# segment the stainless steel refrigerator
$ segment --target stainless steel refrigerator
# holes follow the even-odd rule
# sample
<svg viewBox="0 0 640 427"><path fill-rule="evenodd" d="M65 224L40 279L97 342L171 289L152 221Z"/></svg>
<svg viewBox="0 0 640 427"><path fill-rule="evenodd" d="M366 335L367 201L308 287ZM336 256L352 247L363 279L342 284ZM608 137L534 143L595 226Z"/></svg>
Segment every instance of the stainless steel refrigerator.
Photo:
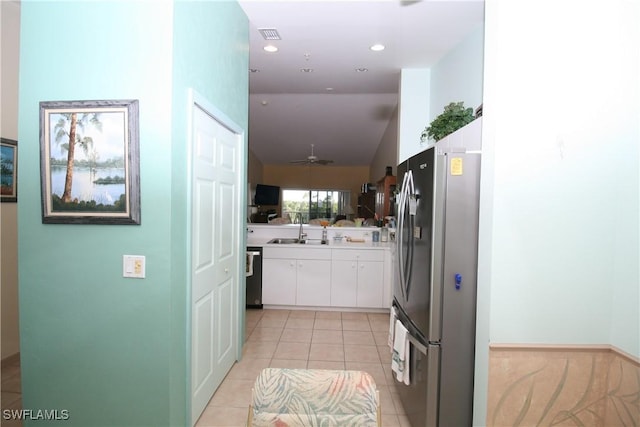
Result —
<svg viewBox="0 0 640 427"><path fill-rule="evenodd" d="M480 137L475 141L467 141L467 146L452 148L445 144L437 144L399 164L397 174L402 184L396 197L398 220L397 226L394 289L394 307L398 318L407 330L410 343L409 360L410 386L395 380L395 386L412 427L459 427L472 425L476 303L478 220L480 164Z"/></svg>

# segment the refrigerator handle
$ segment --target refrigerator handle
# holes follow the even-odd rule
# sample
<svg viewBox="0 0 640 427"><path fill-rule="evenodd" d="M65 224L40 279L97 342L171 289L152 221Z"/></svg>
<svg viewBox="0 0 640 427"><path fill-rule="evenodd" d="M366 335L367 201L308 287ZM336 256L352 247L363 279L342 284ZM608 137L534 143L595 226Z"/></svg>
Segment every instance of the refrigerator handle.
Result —
<svg viewBox="0 0 640 427"><path fill-rule="evenodd" d="M427 355L427 347L419 341L409 333L410 334L407 334L408 339L413 346L424 355Z"/></svg>
<svg viewBox="0 0 640 427"><path fill-rule="evenodd" d="M408 178L410 171L404 172L404 174L398 202L398 227L396 235L397 255L398 268L400 279L400 287L403 298L406 298L405 291L404 253L404 247L403 232L405 224L404 223L404 213L407 200L406 195L406 190L408 186Z"/></svg>
<svg viewBox="0 0 640 427"><path fill-rule="evenodd" d="M414 226L415 206L415 202L417 199L415 193L415 186L413 180L413 173L409 169L404 194L404 203L403 218L407 208L409 208L408 223L403 222L403 226L408 228L407 229L408 242L406 242L407 247L406 261L403 257L403 274L404 278L403 285L403 291L406 299L408 299L410 294L412 270L413 266L413 248L414 242L412 236Z"/></svg>

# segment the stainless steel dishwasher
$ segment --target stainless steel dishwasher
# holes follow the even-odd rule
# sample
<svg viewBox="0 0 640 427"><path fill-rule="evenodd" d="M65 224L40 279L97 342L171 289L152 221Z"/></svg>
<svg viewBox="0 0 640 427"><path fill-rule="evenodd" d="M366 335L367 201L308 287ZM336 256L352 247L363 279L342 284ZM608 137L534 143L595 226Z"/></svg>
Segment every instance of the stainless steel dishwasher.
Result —
<svg viewBox="0 0 640 427"><path fill-rule="evenodd" d="M247 247L247 252L246 283L246 308L263 308L262 299L262 247Z"/></svg>

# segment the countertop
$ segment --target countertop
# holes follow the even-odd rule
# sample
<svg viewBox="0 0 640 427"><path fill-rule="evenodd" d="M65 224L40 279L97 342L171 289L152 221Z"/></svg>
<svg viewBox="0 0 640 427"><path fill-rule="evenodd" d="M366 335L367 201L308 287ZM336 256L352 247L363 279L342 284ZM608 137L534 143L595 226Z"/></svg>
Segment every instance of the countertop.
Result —
<svg viewBox="0 0 640 427"><path fill-rule="evenodd" d="M387 250L396 244L390 239L386 242L373 242L373 232L381 229L377 227L326 227L328 244L321 244L323 227L315 225L304 224L302 230L308 243L303 244L297 243L286 244L280 243L267 243L273 238L298 238L300 233L300 225L296 224L281 225L249 224L247 228L247 246L276 247L283 247L330 249L364 249ZM365 241L361 242L347 241L348 237ZM334 241L335 236L343 236L341 241Z"/></svg>
<svg viewBox="0 0 640 427"><path fill-rule="evenodd" d="M321 244L320 240L312 239L308 239L312 241L304 244L296 243L289 244L271 243L267 242L273 238L272 237L266 238L255 237L257 238L247 237L247 246L268 247L294 247L302 249L307 248L341 249L374 249L383 250L391 248L395 242L374 242L370 241L360 242L348 242L343 238L342 242L335 242L330 239L328 244Z"/></svg>

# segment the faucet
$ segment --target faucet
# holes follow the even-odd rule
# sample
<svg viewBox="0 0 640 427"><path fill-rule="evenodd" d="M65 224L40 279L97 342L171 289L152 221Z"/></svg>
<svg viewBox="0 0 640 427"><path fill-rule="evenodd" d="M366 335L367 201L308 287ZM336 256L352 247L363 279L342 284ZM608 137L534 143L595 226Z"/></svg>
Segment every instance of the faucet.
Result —
<svg viewBox="0 0 640 427"><path fill-rule="evenodd" d="M297 212L295 217L299 222L300 226L299 231L299 235L298 240L300 241L304 240L302 239L308 235L305 233L303 233L303 219L302 214L301 212Z"/></svg>

